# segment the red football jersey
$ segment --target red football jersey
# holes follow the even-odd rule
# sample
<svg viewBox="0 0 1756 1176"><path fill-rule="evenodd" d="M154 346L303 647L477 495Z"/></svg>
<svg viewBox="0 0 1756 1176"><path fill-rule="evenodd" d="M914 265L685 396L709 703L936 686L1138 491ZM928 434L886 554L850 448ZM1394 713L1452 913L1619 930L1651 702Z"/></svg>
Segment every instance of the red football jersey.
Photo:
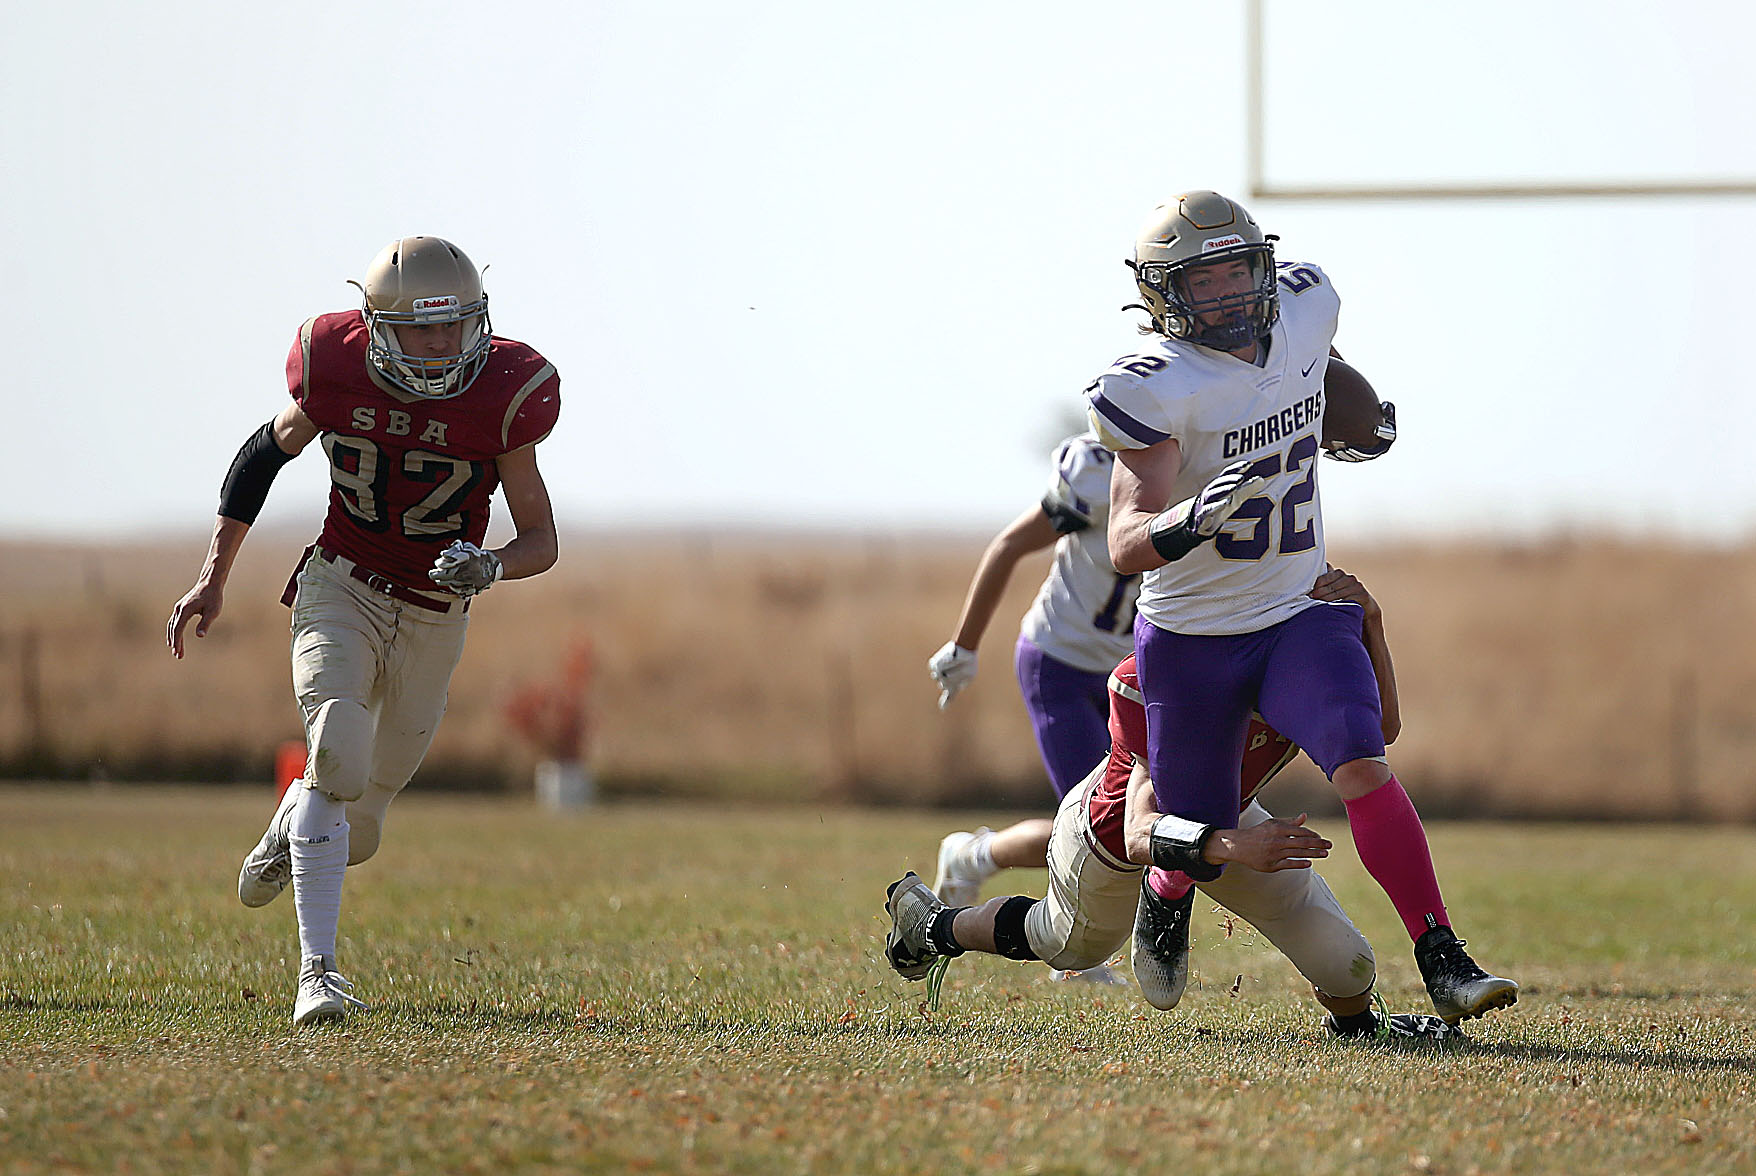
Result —
<svg viewBox="0 0 1756 1176"><path fill-rule="evenodd" d="M441 550L455 539L480 544L487 531L491 494L499 482L496 457L544 439L555 426L560 406L558 373L542 356L524 344L495 336L486 365L465 392L451 399L429 400L391 389L373 378L367 360L368 333L362 312L357 310L322 315L305 322L287 360L288 392L321 431L320 440L328 458L332 484L320 545L406 587L435 592L426 575Z"/></svg>
<svg viewBox="0 0 1756 1176"><path fill-rule="evenodd" d="M1140 691L1134 654L1129 654L1112 673L1109 682L1111 748L1100 783L1092 790L1088 810L1093 830L1105 849L1122 861L1127 860L1124 832L1124 812L1127 787L1135 760L1147 758L1147 727L1144 701ZM1240 810L1299 752L1298 747L1253 714L1246 738L1240 778Z"/></svg>

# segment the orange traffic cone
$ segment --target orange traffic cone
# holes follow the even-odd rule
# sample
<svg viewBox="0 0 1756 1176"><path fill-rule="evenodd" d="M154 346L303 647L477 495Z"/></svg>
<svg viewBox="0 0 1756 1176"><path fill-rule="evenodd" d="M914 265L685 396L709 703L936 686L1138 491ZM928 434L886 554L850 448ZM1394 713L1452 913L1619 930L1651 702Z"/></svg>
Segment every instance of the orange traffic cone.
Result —
<svg viewBox="0 0 1756 1176"><path fill-rule="evenodd" d="M277 805L290 785L303 775L307 761L307 749L304 741L287 741L278 746L275 759L275 780Z"/></svg>

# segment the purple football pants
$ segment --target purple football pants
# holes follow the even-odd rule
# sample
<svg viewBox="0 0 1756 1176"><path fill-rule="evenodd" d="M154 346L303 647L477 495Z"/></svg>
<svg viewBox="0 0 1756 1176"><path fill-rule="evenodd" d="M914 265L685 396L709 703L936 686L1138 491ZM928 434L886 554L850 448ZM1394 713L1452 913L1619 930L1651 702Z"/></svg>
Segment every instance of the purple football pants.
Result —
<svg viewBox="0 0 1756 1176"><path fill-rule="evenodd" d="M1268 724L1300 746L1328 777L1345 762L1384 755L1378 685L1362 640L1362 609L1354 604L1320 604L1259 632L1225 636L1197 636L1172 633L1138 617L1135 629L1137 661L1146 708L1149 763L1161 812L1224 828L1235 828L1240 807L1239 782L1245 735L1253 708Z"/></svg>
<svg viewBox="0 0 1756 1176"><path fill-rule="evenodd" d="M1039 750L1058 799L1079 784L1108 753L1110 745L1108 722L1108 672L1096 673L1078 670L1049 656L1022 635L1015 648L1015 669Z"/></svg>

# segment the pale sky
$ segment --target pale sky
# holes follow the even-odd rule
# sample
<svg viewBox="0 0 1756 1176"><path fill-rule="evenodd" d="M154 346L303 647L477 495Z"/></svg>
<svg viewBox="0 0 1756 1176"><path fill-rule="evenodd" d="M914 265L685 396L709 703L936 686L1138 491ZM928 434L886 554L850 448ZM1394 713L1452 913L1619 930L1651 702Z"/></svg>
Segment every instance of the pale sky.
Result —
<svg viewBox="0 0 1756 1176"><path fill-rule="evenodd" d="M0 395L7 426L0 525L8 536L92 538L209 529L222 476L239 444L285 402L283 359L305 317L358 305L352 286L381 245L405 233L448 236L487 269L495 330L542 350L563 373L562 423L538 452L563 525L632 529L687 524L969 530L996 528L1040 497L1051 444L1081 420L1080 389L1134 340L1126 256L1150 207L1187 188L1246 197L1245 34L1242 4L822 3L309 2L295 6L70 1L8 7L0 56L0 256L10 358ZM1756 533L1756 460L1709 444L1756 435L1742 266L1756 251L1756 199L1676 198L1350 204L1251 201L1285 260L1318 261L1344 299L1337 347L1398 405L1404 438L1384 462L1322 466L1327 521L1335 537L1631 531L1735 543ZM1266 174L1273 183L1756 178L1756 79L1744 58L1756 21L1741 5L1489 0L1470 6L1268 0ZM326 474L315 451L282 472L263 522L318 527Z"/></svg>

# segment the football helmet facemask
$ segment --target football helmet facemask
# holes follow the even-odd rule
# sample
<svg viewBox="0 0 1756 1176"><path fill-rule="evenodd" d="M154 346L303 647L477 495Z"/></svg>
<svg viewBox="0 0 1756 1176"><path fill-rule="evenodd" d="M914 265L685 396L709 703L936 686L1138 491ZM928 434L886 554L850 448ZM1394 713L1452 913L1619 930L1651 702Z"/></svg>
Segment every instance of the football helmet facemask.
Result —
<svg viewBox="0 0 1756 1176"><path fill-rule="evenodd" d="M485 366L492 341L487 302L478 270L463 252L446 240L431 235L400 238L384 248L368 267L364 281L354 283L364 294L363 312L368 331L368 362L391 386L425 399L451 399L466 390ZM436 357L409 354L395 331L399 325L425 326L455 322L464 324L457 353Z"/></svg>
<svg viewBox="0 0 1756 1176"><path fill-rule="evenodd" d="M1134 258L1129 262L1145 305L1135 304L1151 316L1153 330L1170 337L1221 350L1236 350L1266 335L1278 318L1277 272L1273 252L1274 235L1265 235L1247 211L1239 204L1212 191L1188 192L1156 207L1137 235ZM1231 262L1241 259L1249 266L1253 288L1244 292L1200 301L1189 296L1187 282L1189 271L1216 262ZM1203 324L1201 315L1219 320Z"/></svg>

